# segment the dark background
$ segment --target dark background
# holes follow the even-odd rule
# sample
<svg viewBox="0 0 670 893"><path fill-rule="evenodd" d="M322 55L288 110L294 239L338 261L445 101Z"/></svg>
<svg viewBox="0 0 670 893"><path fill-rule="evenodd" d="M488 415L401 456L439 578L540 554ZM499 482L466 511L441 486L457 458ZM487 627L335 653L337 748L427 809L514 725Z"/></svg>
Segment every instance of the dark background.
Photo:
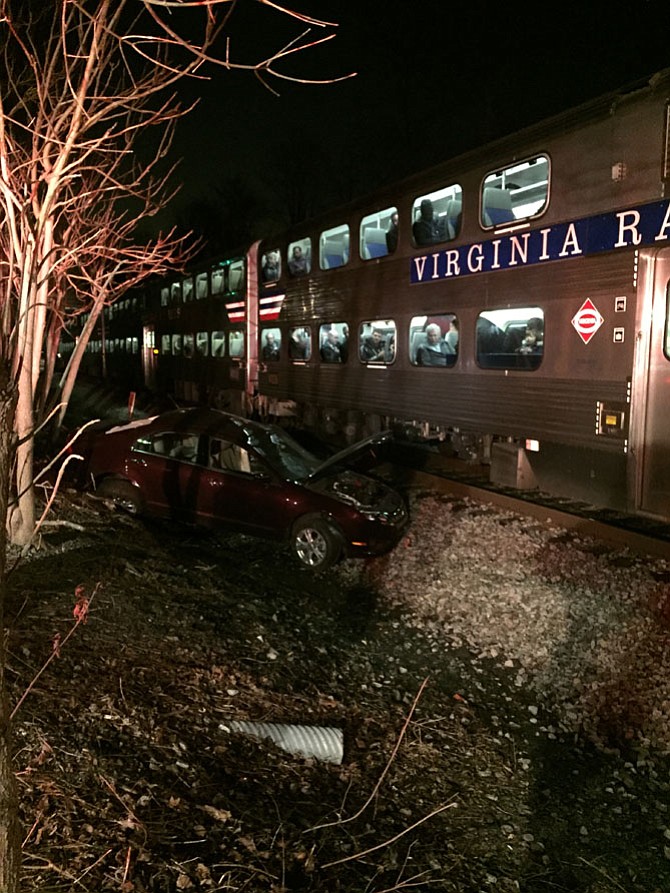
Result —
<svg viewBox="0 0 670 893"><path fill-rule="evenodd" d="M335 32L335 38L277 63L276 70L292 77L326 79L357 72L355 77L331 84L313 85L268 78L273 93L250 71L212 70L210 81L193 83L184 92L184 100L199 99L199 105L179 127L173 155L182 159L177 176L183 188L159 222L197 229L208 240L210 252L228 249L342 202L606 92L642 79L669 64L670 4L667 0L637 0L621 3L506 4L489 2L453 3L446 0L293 0L292 8L339 25L335 28L310 28L310 40ZM252 65L309 28L254 0L243 0L232 10L228 30L232 60Z"/></svg>

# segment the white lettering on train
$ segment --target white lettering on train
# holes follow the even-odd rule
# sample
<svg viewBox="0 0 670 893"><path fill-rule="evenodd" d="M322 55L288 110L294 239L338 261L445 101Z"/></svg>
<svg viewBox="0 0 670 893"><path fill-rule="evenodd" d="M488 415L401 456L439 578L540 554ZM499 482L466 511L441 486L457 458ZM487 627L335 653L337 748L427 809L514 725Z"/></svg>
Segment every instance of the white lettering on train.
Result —
<svg viewBox="0 0 670 893"><path fill-rule="evenodd" d="M668 236L665 231L670 228L670 205L668 205L661 227L658 233L655 237L655 241L667 240Z"/></svg>
<svg viewBox="0 0 670 893"><path fill-rule="evenodd" d="M640 220L640 214L636 211L624 211L616 215L619 221L619 235L618 240L614 246L615 248L624 247L628 245L638 245L641 241L641 235L639 234L638 227ZM630 241L627 240L625 235L626 231L630 231ZM631 217L633 222L626 222L626 217Z"/></svg>
<svg viewBox="0 0 670 893"><path fill-rule="evenodd" d="M481 243L474 243L469 249L467 257L467 264L468 270L472 273L482 272L481 271L483 267L484 257L482 245ZM473 262L473 255L476 255L474 264Z"/></svg>
<svg viewBox="0 0 670 893"><path fill-rule="evenodd" d="M542 238L542 250L539 256L538 260L541 261L550 259L550 256L548 252L548 237L551 232L551 227L540 230L540 234Z"/></svg>
<svg viewBox="0 0 670 893"><path fill-rule="evenodd" d="M458 250L450 250L445 252L447 265L445 275L445 277L460 276L461 271L459 261L459 254Z"/></svg>
<svg viewBox="0 0 670 893"><path fill-rule="evenodd" d="M569 254L578 255L583 254L579 244L576 231L575 224L571 223L568 227L563 247L558 256L563 258Z"/></svg>
<svg viewBox="0 0 670 893"><path fill-rule="evenodd" d="M523 265L528 263L528 247L529 233L524 233L521 237L523 240L523 248L519 241L519 239L515 234L511 238L511 256L508 264L510 267L518 264L517 253Z"/></svg>

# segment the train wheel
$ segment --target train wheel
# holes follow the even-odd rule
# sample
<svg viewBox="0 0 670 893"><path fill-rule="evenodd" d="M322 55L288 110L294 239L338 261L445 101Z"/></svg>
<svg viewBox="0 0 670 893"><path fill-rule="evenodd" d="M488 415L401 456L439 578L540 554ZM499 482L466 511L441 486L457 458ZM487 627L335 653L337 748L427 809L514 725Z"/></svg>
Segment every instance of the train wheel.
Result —
<svg viewBox="0 0 670 893"><path fill-rule="evenodd" d="M336 563L341 555L342 547L341 537L320 517L306 517L298 522L293 531L291 541L293 552L303 565L314 571L322 571L328 569Z"/></svg>
<svg viewBox="0 0 670 893"><path fill-rule="evenodd" d="M143 506L142 499L139 489L126 481L108 478L102 481L99 485L96 490L97 495L110 500L118 507L131 514L136 515L141 514Z"/></svg>

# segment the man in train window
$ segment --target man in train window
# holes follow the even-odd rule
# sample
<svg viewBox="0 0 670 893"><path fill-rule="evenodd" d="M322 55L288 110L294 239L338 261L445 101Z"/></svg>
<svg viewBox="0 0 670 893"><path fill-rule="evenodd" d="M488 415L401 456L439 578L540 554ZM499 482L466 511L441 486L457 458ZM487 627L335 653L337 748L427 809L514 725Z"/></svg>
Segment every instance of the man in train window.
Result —
<svg viewBox="0 0 670 893"><path fill-rule="evenodd" d="M374 329L370 335L363 339L360 348L360 357L363 362L384 362L386 346L382 331L378 329Z"/></svg>
<svg viewBox="0 0 670 893"><path fill-rule="evenodd" d="M265 361L274 361L279 360L280 353L279 352L279 346L276 341L274 332L268 331L265 336L265 343L262 349L262 359Z"/></svg>
<svg viewBox="0 0 670 893"><path fill-rule="evenodd" d="M418 365L423 366L448 366L447 356L454 353L454 348L442 338L442 332L440 326L435 323L431 323L426 328L426 342L418 347L416 360Z"/></svg>
<svg viewBox="0 0 670 893"><path fill-rule="evenodd" d="M444 237L440 230L440 226L434 216L434 211L433 204L431 199L426 198L421 201L420 208L420 215L414 223L412 229L415 242L417 246L424 246L433 244L442 240Z"/></svg>

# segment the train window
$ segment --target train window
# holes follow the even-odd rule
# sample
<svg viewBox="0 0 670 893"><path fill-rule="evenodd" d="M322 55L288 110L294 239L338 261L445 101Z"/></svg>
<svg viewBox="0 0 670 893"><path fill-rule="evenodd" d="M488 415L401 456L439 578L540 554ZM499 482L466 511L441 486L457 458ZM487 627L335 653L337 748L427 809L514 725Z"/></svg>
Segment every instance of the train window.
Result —
<svg viewBox="0 0 670 893"><path fill-rule="evenodd" d="M262 278L263 282L268 283L278 282L281 274L281 256L279 250L274 249L263 253L261 260Z"/></svg>
<svg viewBox="0 0 670 893"><path fill-rule="evenodd" d="M131 351L134 355L139 353L139 338L134 336L131 340Z"/></svg>
<svg viewBox="0 0 670 893"><path fill-rule="evenodd" d="M322 232L319 238L319 263L322 270L338 268L348 263L350 251L350 234L348 225L341 225Z"/></svg>
<svg viewBox="0 0 670 893"><path fill-rule="evenodd" d="M221 331L213 331L211 335L211 348L213 357L223 357L225 354L225 341L226 339L225 332Z"/></svg>
<svg viewBox="0 0 670 893"><path fill-rule="evenodd" d="M181 282L173 282L170 286L170 303L178 303L181 298Z"/></svg>
<svg viewBox="0 0 670 893"><path fill-rule="evenodd" d="M531 159L491 173L484 178L482 186L480 215L483 228L493 228L540 215L546 209L549 191L549 158L545 155L540 155Z"/></svg>
<svg viewBox="0 0 670 893"><path fill-rule="evenodd" d="M187 358L192 358L194 353L194 338L193 334L185 334L183 337L183 344L182 348L183 356Z"/></svg>
<svg viewBox="0 0 670 893"><path fill-rule="evenodd" d="M261 357L263 361L276 361L280 359L281 333L279 328L265 328L261 330Z"/></svg>
<svg viewBox="0 0 670 893"><path fill-rule="evenodd" d="M525 371L537 369L542 361L544 346L544 311L536 306L483 311L479 316L476 325L476 357L479 367L487 369L517 369Z"/></svg>
<svg viewBox="0 0 670 893"><path fill-rule="evenodd" d="M172 334L172 356L180 356L182 353L182 345L183 343L181 334Z"/></svg>
<svg viewBox="0 0 670 893"><path fill-rule="evenodd" d="M311 240L308 238L289 243L287 261L289 273L293 276L298 276L311 272Z"/></svg>
<svg viewBox="0 0 670 893"><path fill-rule="evenodd" d="M168 356L171 352L171 335L163 335L161 338L161 353Z"/></svg>
<svg viewBox="0 0 670 893"><path fill-rule="evenodd" d="M169 287L166 286L161 288L160 293L160 303L162 307L168 306L169 302L169 298L170 292Z"/></svg>
<svg viewBox="0 0 670 893"><path fill-rule="evenodd" d="M187 302L192 301L194 296L193 291L193 277L189 277L184 279L182 283L182 301Z"/></svg>
<svg viewBox="0 0 670 893"><path fill-rule="evenodd" d="M348 358L349 338L349 327L347 323L343 322L331 322L320 327L319 334L319 352L322 362L326 363L341 364L346 362Z"/></svg>
<svg viewBox="0 0 670 893"><path fill-rule="evenodd" d="M409 330L409 353L411 365L422 366L428 366L451 367L456 363L458 351L459 329L458 318L453 314L446 313L426 316L418 316L411 318Z"/></svg>
<svg viewBox="0 0 670 893"><path fill-rule="evenodd" d="M396 353L396 323L392 320L377 320L362 322L359 331L359 356L361 361L368 364L389 364L394 362Z"/></svg>
<svg viewBox="0 0 670 893"><path fill-rule="evenodd" d="M209 341L208 334L206 331L196 332L195 345L196 353L201 356L207 356L209 351Z"/></svg>
<svg viewBox="0 0 670 893"><path fill-rule="evenodd" d="M196 299L200 300L206 298L208 294L208 289L209 285L208 280L208 272L201 272L196 277Z"/></svg>
<svg viewBox="0 0 670 893"><path fill-rule="evenodd" d="M359 235L360 240L359 249L360 257L365 260L383 257L396 250L398 238L398 213L397 208L392 207L368 215L361 220Z"/></svg>
<svg viewBox="0 0 670 893"><path fill-rule="evenodd" d="M217 266L214 266L211 271L211 294L216 295L223 294L225 290L225 269Z"/></svg>
<svg viewBox="0 0 670 893"><path fill-rule="evenodd" d="M288 344L289 357L293 360L298 361L306 361L310 359L311 355L311 331L310 327L304 326L292 328L290 332L290 338Z"/></svg>
<svg viewBox="0 0 670 893"><path fill-rule="evenodd" d="M244 338L244 332L239 329L234 329L229 334L229 355L232 357L237 357L239 358L244 357L245 353Z"/></svg>
<svg viewBox="0 0 670 893"><path fill-rule="evenodd" d="M415 246L426 246L456 238L460 230L462 206L462 187L458 184L453 184L449 186L415 198L412 208L412 233Z"/></svg>
<svg viewBox="0 0 670 893"><path fill-rule="evenodd" d="M245 274L244 259L238 259L230 263L228 270L228 291L234 293L244 288L245 284Z"/></svg>

